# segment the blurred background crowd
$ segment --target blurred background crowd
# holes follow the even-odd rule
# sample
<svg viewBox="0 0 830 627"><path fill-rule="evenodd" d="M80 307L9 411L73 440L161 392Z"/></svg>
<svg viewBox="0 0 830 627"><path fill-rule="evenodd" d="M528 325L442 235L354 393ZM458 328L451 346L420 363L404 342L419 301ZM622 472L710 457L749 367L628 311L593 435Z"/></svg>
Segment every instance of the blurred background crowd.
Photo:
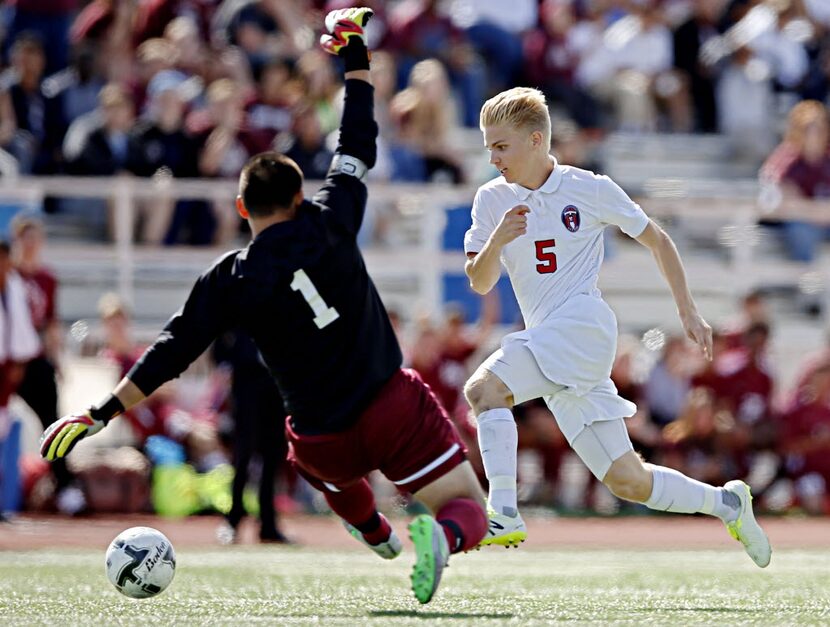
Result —
<svg viewBox="0 0 830 627"><path fill-rule="evenodd" d="M781 259L811 267L830 232L830 126L830 2L820 0L364 0L376 12L369 31L380 149L373 182L476 185L497 174L487 164L477 126L483 100L512 85L532 85L546 92L553 117L553 151L562 162L605 172L603 145L616 134L719 137L729 148L729 162L748 167L771 208L762 223L779 243ZM342 96L342 68L315 45L326 11L352 5L348 0L13 0L0 6L0 180L52 175L234 180L249 156L271 148L287 153L312 181L325 177L336 141ZM112 240L112 208L108 199L48 198L34 211L0 203L0 295L0 513L26 509L79 514L100 511L154 511L177 516L216 510L227 516L220 538L231 542L245 512L258 514L262 541L283 541L275 513L324 507L302 480L285 472L280 398L249 339L236 334L223 338L190 372L126 415L105 446L85 447L50 468L23 445L27 411L41 429L55 420L72 372L62 362L68 320L60 316L58 274L43 263L45 240L67 216L84 226L81 239ZM830 509L830 348L803 357L784 387L777 379L767 345L778 321L763 289L733 296L733 317L716 328L715 360L706 364L684 338L665 331L622 335L613 377L622 394L640 409L628 422L635 445L649 459L713 484L748 477L762 509L826 514ZM430 384L462 433L479 471L475 433L460 387L509 327L497 298L484 298L475 321L468 308L452 305L420 316L391 310L409 364ZM519 406L521 500L566 513L640 511L615 499L580 466L543 403ZM146 245L231 246L248 237L229 203L204 199L148 198L136 204L134 241ZM130 368L151 336L136 332L129 303L113 293L99 299L93 333L73 332L78 356L97 356L95 376L113 382ZM367 244L397 241L381 210L368 216ZM377 481L391 508L403 504L386 483Z"/></svg>
<svg viewBox="0 0 830 627"><path fill-rule="evenodd" d="M377 116L381 124L381 159L372 176L387 181L478 181L483 173L471 170L456 140L458 129L477 128L479 107L487 97L511 85L535 85L547 93L553 109L555 140L572 160L592 164L592 148L609 130L720 133L732 139L741 157L760 163L775 149L769 176L786 179L799 195L821 196L826 185L815 157L826 143L825 114L819 105L794 117L785 147L775 148L787 113L799 100L825 102L830 88L829 10L822 0L514 0L507 11L499 0L369 0L376 16L368 27L372 47ZM5 152L2 166L22 173L194 177L235 177L248 157L272 146L288 153L313 180L326 174L343 89L338 64L315 46L324 13L349 3L339 0L13 0L0 8L4 70L0 78L0 146ZM140 209L139 240L152 243L222 244L234 235L235 217L200 200L158 201ZM106 215L105 210L69 199L49 204L52 212ZM815 235L789 232L793 256L809 259Z"/></svg>

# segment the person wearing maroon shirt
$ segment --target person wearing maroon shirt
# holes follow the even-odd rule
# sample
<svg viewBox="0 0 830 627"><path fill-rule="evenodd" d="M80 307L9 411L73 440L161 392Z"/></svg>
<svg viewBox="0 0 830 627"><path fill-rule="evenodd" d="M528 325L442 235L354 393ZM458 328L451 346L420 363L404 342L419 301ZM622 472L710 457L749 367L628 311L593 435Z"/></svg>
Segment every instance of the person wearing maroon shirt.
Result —
<svg viewBox="0 0 830 627"><path fill-rule="evenodd" d="M56 306L58 282L54 274L42 264L41 253L45 239L43 223L36 216L24 213L16 216L12 223L11 230L13 236L12 255L14 266L24 283L33 326L41 338L42 352L26 365L17 393L37 415L45 429L58 418L57 360L60 348L60 324L57 318ZM57 489L61 492L72 483L73 478L63 462L52 467Z"/></svg>
<svg viewBox="0 0 830 627"><path fill-rule="evenodd" d="M766 347L769 335L769 326L762 322L755 322L744 332L743 347L731 352L728 357L734 360L727 364L726 384L721 392L721 397L729 400L731 404L730 408L738 420L747 424L754 424L768 416L771 411L771 400L773 384L766 362Z"/></svg>
<svg viewBox="0 0 830 627"><path fill-rule="evenodd" d="M0 521L5 520L2 514L5 509L18 509L19 481L18 461L20 424L8 410L8 404L11 396L17 390L27 363L40 351L40 343L32 323L23 282L13 268L10 244L5 240L0 240Z"/></svg>
<svg viewBox="0 0 830 627"><path fill-rule="evenodd" d="M716 371L709 376L696 378L696 383L714 392L716 409L728 412L734 422L734 426L730 431L729 443L733 456L733 462L745 473L751 468L753 451L773 447L775 436L772 396L774 383L766 362L766 347L769 334L769 326L762 322L755 322L744 332L741 347L728 351L718 358Z"/></svg>
<svg viewBox="0 0 830 627"><path fill-rule="evenodd" d="M178 441L188 448L188 437L190 433L191 421L183 417L183 413L175 403L168 387L162 387L149 397L145 402L130 409L124 415L137 441L137 446L142 449L150 436L164 436ZM115 293L107 293L100 298L98 304L99 316L103 331L103 346L98 355L118 367L120 378L126 376L143 354L147 347L135 341L133 337L132 325L130 312L121 299Z"/></svg>
<svg viewBox="0 0 830 627"><path fill-rule="evenodd" d="M771 317L768 303L763 291L759 289L753 289L743 296L740 301L740 310L732 321L725 323L720 331L726 348L731 349L744 347L744 342L747 337L746 333L748 329L757 323L765 324L771 327Z"/></svg>
<svg viewBox="0 0 830 627"><path fill-rule="evenodd" d="M141 357L146 347L136 343L132 337L130 314L119 297L113 293L107 293L100 298L98 304L99 317L103 332L103 345L98 355L118 368L119 378L123 378ZM140 447L150 435L163 435L162 420L157 416L158 402L156 397L141 405L128 411L124 415L137 439Z"/></svg>
<svg viewBox="0 0 830 627"><path fill-rule="evenodd" d="M785 466L796 482L796 490L800 503L809 513L824 514L828 512L827 486L830 481L830 360L815 369L781 420L780 452L785 456Z"/></svg>
<svg viewBox="0 0 830 627"><path fill-rule="evenodd" d="M446 411L452 416L456 414L461 396L461 392L468 373L464 362L474 351L475 347L469 347L467 351L451 353L439 330L426 322L420 327L410 355L411 367L419 373L424 382L431 388Z"/></svg>
<svg viewBox="0 0 830 627"><path fill-rule="evenodd" d="M821 102L814 100L805 100L795 105L788 113L786 130L781 141L763 163L758 176L763 182L780 183L782 175L798 158L802 150L808 132L813 124L826 116L824 106Z"/></svg>
<svg viewBox="0 0 830 627"><path fill-rule="evenodd" d="M774 152L762 168L762 178L779 185L783 194L782 207L786 208L788 200L819 199L830 199L830 122L826 108L821 103L814 101L805 101L794 107L788 121L787 141ZM796 261L808 263L815 260L821 242L830 236L830 228L823 224L816 224L799 220L787 220L782 222L784 238L790 258Z"/></svg>

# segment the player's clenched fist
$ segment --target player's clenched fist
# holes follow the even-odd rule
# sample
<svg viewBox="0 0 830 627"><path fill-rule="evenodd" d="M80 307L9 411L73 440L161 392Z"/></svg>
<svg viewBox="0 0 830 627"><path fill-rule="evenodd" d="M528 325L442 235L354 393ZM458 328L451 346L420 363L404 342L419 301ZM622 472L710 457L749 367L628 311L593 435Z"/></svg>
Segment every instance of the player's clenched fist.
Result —
<svg viewBox="0 0 830 627"><path fill-rule="evenodd" d="M95 420L88 413L64 416L47 428L41 437L40 446L40 455L50 462L66 456L79 441L88 436L98 433L107 424L102 420Z"/></svg>
<svg viewBox="0 0 830 627"><path fill-rule="evenodd" d="M365 7L357 7L332 11L326 16L325 27L329 34L321 35L320 44L323 49L331 54L338 55L346 48L353 39L359 39L365 48L366 44L364 28L373 15L373 11Z"/></svg>
<svg viewBox="0 0 830 627"><path fill-rule="evenodd" d="M518 205L505 213L500 222L493 232L491 237L496 244L503 246L511 242L527 232L527 215L531 209L525 205Z"/></svg>

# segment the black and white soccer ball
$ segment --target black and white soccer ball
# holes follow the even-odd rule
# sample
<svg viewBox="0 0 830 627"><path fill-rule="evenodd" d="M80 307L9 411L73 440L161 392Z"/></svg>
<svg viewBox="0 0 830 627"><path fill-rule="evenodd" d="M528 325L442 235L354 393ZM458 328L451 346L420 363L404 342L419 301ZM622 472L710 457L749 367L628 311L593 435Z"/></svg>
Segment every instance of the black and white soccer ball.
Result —
<svg viewBox="0 0 830 627"><path fill-rule="evenodd" d="M140 599L155 596L167 588L174 577L176 565L174 548L166 536L154 528L146 527L133 527L124 531L113 540L106 552L106 576L117 590L128 597Z"/></svg>

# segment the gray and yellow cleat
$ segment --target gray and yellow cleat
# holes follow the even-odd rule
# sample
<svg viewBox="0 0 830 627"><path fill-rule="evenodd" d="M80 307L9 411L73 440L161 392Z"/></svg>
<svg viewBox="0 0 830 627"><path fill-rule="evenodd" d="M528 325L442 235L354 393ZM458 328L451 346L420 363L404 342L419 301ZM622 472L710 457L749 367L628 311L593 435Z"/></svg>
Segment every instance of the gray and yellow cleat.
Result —
<svg viewBox="0 0 830 627"><path fill-rule="evenodd" d="M770 563L772 549L767 536L755 519L752 506L752 497L750 487L742 481L734 480L724 484L723 489L736 495L740 500L740 508L738 516L734 521L725 523L728 531L733 538L741 542L750 558L762 569Z"/></svg>
<svg viewBox="0 0 830 627"><path fill-rule="evenodd" d="M527 528L522 518L518 513L513 517L498 513L491 509L488 509L489 528L486 535L479 544L478 547L491 545L498 545L507 548L511 547L518 548L519 544L525 541L527 537Z"/></svg>
<svg viewBox="0 0 830 627"><path fill-rule="evenodd" d="M416 559L410 578L414 595L420 603L425 604L430 601L438 588L443 570L447 565L450 553L448 543L442 527L435 519L428 515L422 514L415 518L409 525L409 535L415 547Z"/></svg>

